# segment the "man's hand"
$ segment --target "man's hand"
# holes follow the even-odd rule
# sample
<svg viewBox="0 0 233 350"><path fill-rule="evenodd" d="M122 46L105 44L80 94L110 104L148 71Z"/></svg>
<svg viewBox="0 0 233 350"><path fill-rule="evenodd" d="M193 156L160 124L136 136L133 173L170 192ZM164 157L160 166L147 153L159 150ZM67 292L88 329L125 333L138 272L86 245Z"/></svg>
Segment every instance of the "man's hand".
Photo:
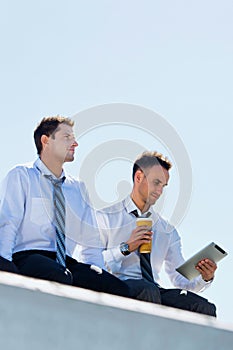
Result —
<svg viewBox="0 0 233 350"><path fill-rule="evenodd" d="M204 259L200 261L199 261L196 267L197 270L201 273L203 280L207 281L207 282L213 279L214 277L215 270L217 269L217 265L212 261L209 259Z"/></svg>
<svg viewBox="0 0 233 350"><path fill-rule="evenodd" d="M132 232L130 237L126 243L129 245L129 251L132 252L138 249L138 248L141 244L150 242L152 238L153 233L152 231L148 231L148 226L138 226L140 227L136 227Z"/></svg>

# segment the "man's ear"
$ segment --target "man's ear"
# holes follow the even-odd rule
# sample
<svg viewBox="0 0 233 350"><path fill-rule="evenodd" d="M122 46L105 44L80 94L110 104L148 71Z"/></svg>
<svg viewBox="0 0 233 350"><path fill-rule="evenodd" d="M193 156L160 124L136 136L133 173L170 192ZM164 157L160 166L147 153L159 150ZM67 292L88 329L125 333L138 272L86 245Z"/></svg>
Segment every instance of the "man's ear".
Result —
<svg viewBox="0 0 233 350"><path fill-rule="evenodd" d="M142 170L140 169L139 169L135 172L134 181L134 182L139 183L141 182L144 176L144 174Z"/></svg>
<svg viewBox="0 0 233 350"><path fill-rule="evenodd" d="M46 145L47 143L48 145L48 141L49 137L45 135L42 135L41 137L42 149L44 149Z"/></svg>

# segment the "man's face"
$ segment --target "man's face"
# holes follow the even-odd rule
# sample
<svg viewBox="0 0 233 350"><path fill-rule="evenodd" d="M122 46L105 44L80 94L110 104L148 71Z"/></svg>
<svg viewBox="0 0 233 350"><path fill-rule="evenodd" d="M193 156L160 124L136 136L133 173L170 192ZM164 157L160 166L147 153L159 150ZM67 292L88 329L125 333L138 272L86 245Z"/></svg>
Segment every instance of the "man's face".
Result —
<svg viewBox="0 0 233 350"><path fill-rule="evenodd" d="M70 162L74 160L74 155L75 149L78 145L75 139L75 138L72 127L64 123L65 124L60 124L53 134L48 138L49 150L50 156L59 161L62 163L66 162Z"/></svg>
<svg viewBox="0 0 233 350"><path fill-rule="evenodd" d="M169 176L169 175L168 171L161 166L159 165L155 165L150 168L145 169L143 173L140 169L139 172L141 172L140 176L140 180L138 183L138 193L141 200L146 204L150 206L155 204L155 203L159 198L163 192L163 188L168 184Z"/></svg>

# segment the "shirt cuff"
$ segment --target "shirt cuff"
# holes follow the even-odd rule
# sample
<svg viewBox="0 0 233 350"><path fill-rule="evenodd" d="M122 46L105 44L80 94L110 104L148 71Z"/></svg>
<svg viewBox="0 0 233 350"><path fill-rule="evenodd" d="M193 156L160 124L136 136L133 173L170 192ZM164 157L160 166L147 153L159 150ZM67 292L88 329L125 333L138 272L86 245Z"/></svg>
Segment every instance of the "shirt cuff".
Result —
<svg viewBox="0 0 233 350"><path fill-rule="evenodd" d="M203 281L207 284L212 283L214 279L214 276L213 278L207 281L205 280Z"/></svg>
<svg viewBox="0 0 233 350"><path fill-rule="evenodd" d="M120 250L120 246L117 247L112 249L112 254L114 258L115 261L118 262L122 261L122 260L124 256L121 252Z"/></svg>

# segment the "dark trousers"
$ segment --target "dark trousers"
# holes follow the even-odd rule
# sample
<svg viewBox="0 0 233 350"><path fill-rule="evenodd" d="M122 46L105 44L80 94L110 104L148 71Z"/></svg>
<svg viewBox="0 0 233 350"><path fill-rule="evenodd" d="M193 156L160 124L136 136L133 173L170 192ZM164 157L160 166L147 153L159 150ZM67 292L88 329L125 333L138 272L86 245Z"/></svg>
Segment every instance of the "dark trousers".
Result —
<svg viewBox="0 0 233 350"><path fill-rule="evenodd" d="M42 250L30 250L28 251L23 251L13 254L13 261L22 275L53 281L65 284L93 290L95 291L108 293L126 297L129 297L129 288L124 282L104 270L100 271L93 270L90 265L81 263L68 256L66 258L66 268L56 262L56 253Z"/></svg>
<svg viewBox="0 0 233 350"><path fill-rule="evenodd" d="M123 281L128 285L130 289L130 296L136 299L155 303L176 308L199 313L208 315L216 317L216 309L215 305L211 303L206 299L194 293L187 291L179 289L165 289L153 283L143 280L130 279Z"/></svg>
<svg viewBox="0 0 233 350"><path fill-rule="evenodd" d="M19 272L16 266L13 262L6 259L0 256L0 271L10 272L15 273L19 273Z"/></svg>

